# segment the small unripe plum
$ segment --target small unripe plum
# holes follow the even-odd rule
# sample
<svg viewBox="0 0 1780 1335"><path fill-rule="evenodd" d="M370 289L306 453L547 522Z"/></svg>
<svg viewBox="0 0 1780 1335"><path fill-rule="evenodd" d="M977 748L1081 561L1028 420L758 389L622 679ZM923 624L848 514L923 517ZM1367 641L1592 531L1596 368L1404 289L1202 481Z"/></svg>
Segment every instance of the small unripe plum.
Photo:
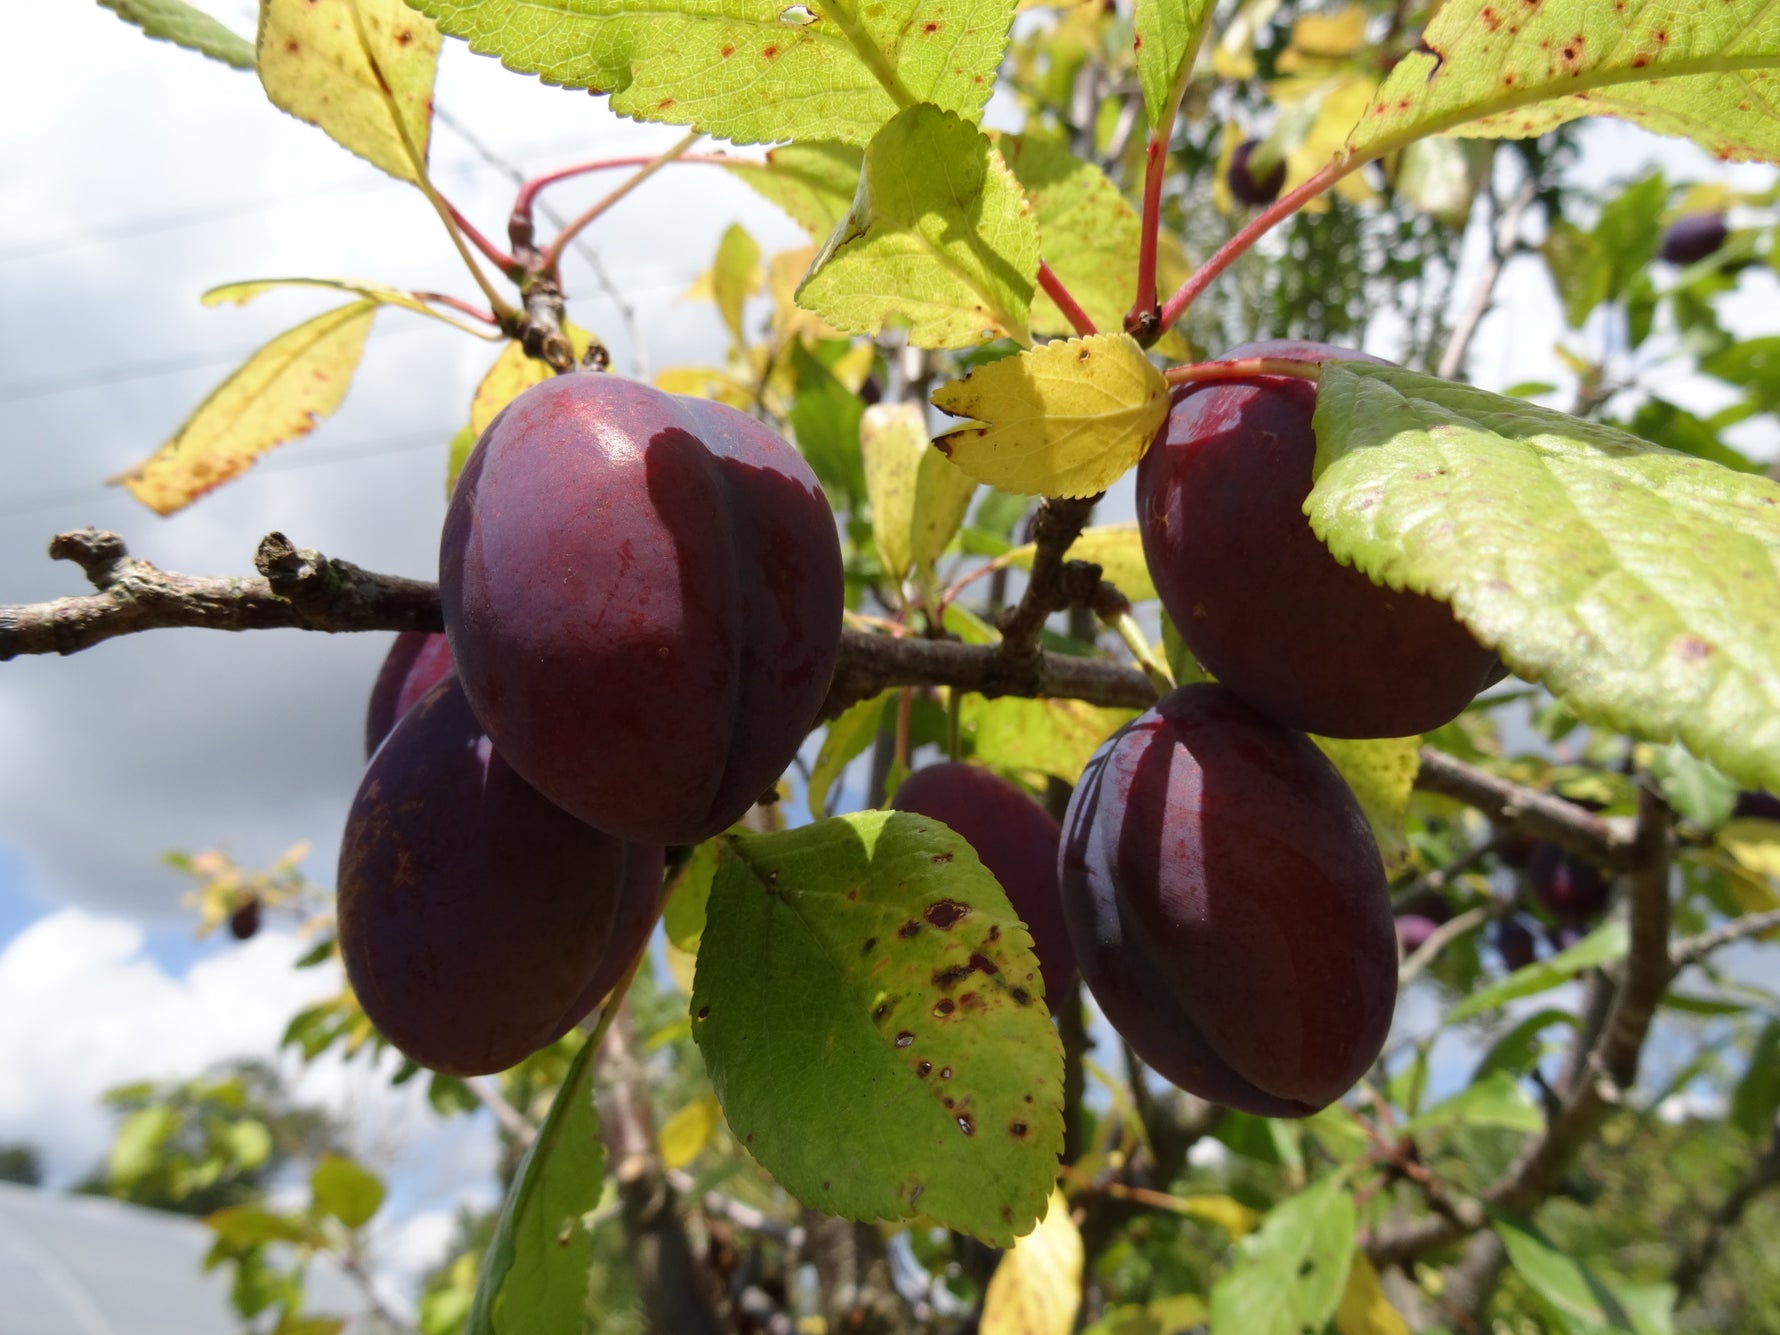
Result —
<svg viewBox="0 0 1780 1335"><path fill-rule="evenodd" d="M1593 919L1606 907L1610 889L1610 881L1600 868L1585 860L1571 855L1555 843L1541 841L1534 849L1528 863L1527 874L1534 895L1545 908L1561 920L1580 923Z"/></svg>
<svg viewBox="0 0 1780 1335"><path fill-rule="evenodd" d="M1767 791L1756 790L1740 792L1733 809L1733 818L1747 819L1752 818L1780 822L1780 797Z"/></svg>
<svg viewBox="0 0 1780 1335"><path fill-rule="evenodd" d="M1075 960L1063 919L1057 878L1060 827L1046 810L1008 781L983 768L948 761L917 770L899 786L891 806L941 821L966 841L1003 888L1013 908L1031 932L1048 1002L1054 1011L1076 976Z"/></svg>
<svg viewBox="0 0 1780 1335"><path fill-rule="evenodd" d="M1371 830L1352 792L1326 757L1303 734L1266 718L1223 687L1199 683L1176 690L1103 744L1086 768L1066 813L1059 867L1064 914L1082 976L1107 1018L1144 1061L1168 1080L1207 1099L1263 1116L1307 1116L1340 1097L1363 1075L1382 1049L1396 1001L1398 950L1382 863Z"/></svg>
<svg viewBox="0 0 1780 1335"><path fill-rule="evenodd" d="M457 1076L503 1070L566 1033L588 1008L582 1003L608 949L626 875L626 845L551 804L515 773L490 745L455 676L447 676L403 717L370 761L351 809L341 847L337 907L339 944L347 975L368 1018L393 1045L420 1064Z"/></svg>
<svg viewBox="0 0 1780 1335"><path fill-rule="evenodd" d="M404 714L435 684L453 669L447 636L436 632L405 631L398 634L376 678L368 704L366 724L366 754L368 758Z"/></svg>
<svg viewBox="0 0 1780 1335"><path fill-rule="evenodd" d="M1287 168L1283 158L1258 174L1251 168L1250 161L1260 142L1251 138L1239 144L1233 152L1226 172L1226 181L1233 197L1245 205L1259 207L1270 204L1277 199L1283 186Z"/></svg>
<svg viewBox="0 0 1780 1335"><path fill-rule="evenodd" d="M1663 234L1659 252L1660 259L1681 267L1698 262L1717 252L1728 238L1729 232L1722 212L1707 212L1683 216L1670 225Z"/></svg>
<svg viewBox="0 0 1780 1335"><path fill-rule="evenodd" d="M614 375L574 372L527 389L494 419L465 464L448 510L441 544L440 599L452 653L466 693L499 753L544 795L586 821L623 838L653 844L695 843L737 820L780 776L816 719L838 654L844 581L835 522L815 477L796 451L759 422L723 404L674 395Z"/></svg>
<svg viewBox="0 0 1780 1335"><path fill-rule="evenodd" d="M1193 656L1218 680L1263 713L1293 727L1335 738L1397 737L1426 732L1451 720L1502 670L1496 654L1478 643L1445 603L1374 583L1359 570L1341 565L1314 533L1302 510L1313 483L1315 385L1294 377L1256 376L1194 385L1181 395L1138 469L1138 513L1146 561L1162 602ZM1225 356L1377 361L1355 352L1289 340L1242 345Z"/></svg>
<svg viewBox="0 0 1780 1335"><path fill-rule="evenodd" d="M258 932L262 923L262 905L258 895L247 897L228 917L228 928L232 937L240 942L252 939Z"/></svg>
<svg viewBox="0 0 1780 1335"><path fill-rule="evenodd" d="M1494 934L1494 943L1498 954L1505 968L1512 972L1526 967L1536 960L1536 940L1530 928L1517 918L1506 918L1497 923Z"/></svg>

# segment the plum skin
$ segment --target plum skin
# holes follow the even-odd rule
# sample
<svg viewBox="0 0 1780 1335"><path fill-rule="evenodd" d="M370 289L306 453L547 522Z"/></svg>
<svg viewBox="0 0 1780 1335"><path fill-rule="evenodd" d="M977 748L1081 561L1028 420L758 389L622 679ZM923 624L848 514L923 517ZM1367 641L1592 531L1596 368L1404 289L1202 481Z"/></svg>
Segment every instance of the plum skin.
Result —
<svg viewBox="0 0 1780 1335"><path fill-rule="evenodd" d="M1253 153L1259 146L1259 140L1249 139L1239 144L1233 152L1226 172L1226 182L1233 197L1243 204L1253 207L1265 206L1272 203L1278 198L1286 176L1287 165L1283 159L1276 163L1273 169L1259 176L1255 175L1249 165Z"/></svg>
<svg viewBox="0 0 1780 1335"><path fill-rule="evenodd" d="M1303 734L1267 719L1223 687L1199 683L1177 689L1106 742L1089 762L1066 813L1059 869L1066 922L1084 980L1109 1021L1153 1069L1176 1085L1221 1104L1264 1116L1307 1117L1347 1092L1377 1058L1390 1028L1397 990L1398 948L1388 889L1374 838L1353 794L1332 765Z"/></svg>
<svg viewBox="0 0 1780 1335"><path fill-rule="evenodd" d="M1696 263L1717 252L1724 244L1729 234L1723 214L1713 212L1686 215L1678 219L1667 228L1661 239L1659 257L1667 263L1680 266Z"/></svg>
<svg viewBox="0 0 1780 1335"><path fill-rule="evenodd" d="M374 755L354 799L341 846L337 907L339 944L349 980L368 1018L391 1043L422 1066L464 1077L503 1070L566 1033L592 1006L586 996L608 951L627 875L627 846L549 803L518 776L490 746L454 675L436 684L399 722Z"/></svg>
<svg viewBox="0 0 1780 1335"><path fill-rule="evenodd" d="M1572 855L1555 843L1540 841L1532 850L1527 869L1527 876L1535 896L1541 904L1561 921L1569 925L1579 925L1597 917L1607 906L1611 884L1605 873L1592 863Z"/></svg>
<svg viewBox="0 0 1780 1335"><path fill-rule="evenodd" d="M366 755L368 759L402 716L439 680L453 670L447 637L441 632L405 631L399 633L385 658L374 684L367 708L366 729Z"/></svg>
<svg viewBox="0 0 1780 1335"><path fill-rule="evenodd" d="M1006 893L1010 903L1031 934L1047 1001L1054 1011L1076 978L1076 962L1064 922L1057 878L1060 827L1047 811L1013 784L982 767L946 761L914 771L898 788L890 806L938 820L966 840Z"/></svg>
<svg viewBox="0 0 1780 1335"><path fill-rule="evenodd" d="M533 386L495 417L466 463L449 507L441 544L440 598L453 656L470 701L501 755L540 792L591 824L627 839L653 844L694 843L720 831L742 815L778 778L815 721L838 657L843 593L842 564L835 522L813 473L792 448L761 424L722 404L672 395L616 376L576 372Z"/></svg>
<svg viewBox="0 0 1780 1335"><path fill-rule="evenodd" d="M1315 384L1295 377L1253 376L1194 385L1181 395L1138 468L1138 514L1146 561L1163 604L1192 653L1216 678L1266 715L1311 733L1348 738L1408 736L1432 730L1456 717L1502 671L1499 658L1474 638L1446 604L1423 595L1375 584L1358 569L1341 565L1314 533L1302 510L1313 483ZM1284 340L1238 346L1226 358L1275 357L1305 360L1379 360L1354 351Z"/></svg>

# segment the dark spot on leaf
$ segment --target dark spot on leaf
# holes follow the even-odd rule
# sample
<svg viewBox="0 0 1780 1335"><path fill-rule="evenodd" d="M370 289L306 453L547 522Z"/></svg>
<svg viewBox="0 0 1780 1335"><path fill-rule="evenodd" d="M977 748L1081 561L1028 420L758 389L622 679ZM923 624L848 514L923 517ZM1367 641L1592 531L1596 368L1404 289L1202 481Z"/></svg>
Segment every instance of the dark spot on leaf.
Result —
<svg viewBox="0 0 1780 1335"><path fill-rule="evenodd" d="M1012 1208L1004 1205L1000 1210L1001 1217L1005 1220L1011 1223L1013 1216Z"/></svg>
<svg viewBox="0 0 1780 1335"><path fill-rule="evenodd" d="M954 1099L946 1095L942 1100L943 1105L949 1110L953 1109L956 1105Z"/></svg>
<svg viewBox="0 0 1780 1335"><path fill-rule="evenodd" d="M998 925L991 925L985 937L985 942L991 944L998 940L999 936L999 929Z"/></svg>
<svg viewBox="0 0 1780 1335"><path fill-rule="evenodd" d="M1034 1101L1032 1096L1029 1094L1024 1097L1024 1102L1030 1104Z"/></svg>
<svg viewBox="0 0 1780 1335"><path fill-rule="evenodd" d="M1297 1269L1297 1274L1300 1279L1306 1277L1315 1271L1316 1267L1315 1261L1311 1258L1307 1257L1301 1261Z"/></svg>
<svg viewBox="0 0 1780 1335"><path fill-rule="evenodd" d="M930 34L937 32L941 25L936 21L928 21L923 27L923 33Z"/></svg>
<svg viewBox="0 0 1780 1335"><path fill-rule="evenodd" d="M874 1021L880 1021L885 1018L889 1014L893 1007L893 1002L889 1000L882 1001L874 1009L872 1013Z"/></svg>
<svg viewBox="0 0 1780 1335"><path fill-rule="evenodd" d="M829 1191L831 1187L831 1182L828 1180L824 1180L821 1186L821 1190L825 1192Z"/></svg>
<svg viewBox="0 0 1780 1335"><path fill-rule="evenodd" d="M754 1133L747 1133L745 1137L745 1144L752 1144L755 1138Z"/></svg>
<svg viewBox="0 0 1780 1335"><path fill-rule="evenodd" d="M941 1079L951 1079L953 1072L950 1066L941 1067L940 1076Z"/></svg>
<svg viewBox="0 0 1780 1335"><path fill-rule="evenodd" d="M1023 1138L1027 1136L1029 1129L1026 1123L1017 1121L1011 1123L1009 1129L1011 1134L1017 1138Z"/></svg>
<svg viewBox="0 0 1780 1335"><path fill-rule="evenodd" d="M673 106L676 100L672 98L664 98L658 104L658 110L664 110Z"/></svg>
<svg viewBox="0 0 1780 1335"><path fill-rule="evenodd" d="M413 35L411 30L403 28L395 31L393 35L397 44L404 47L410 44L413 40Z"/></svg>
<svg viewBox="0 0 1780 1335"><path fill-rule="evenodd" d="M970 907L949 899L944 899L935 902L926 908L924 915L929 923L941 930L949 929L970 913Z"/></svg>
<svg viewBox="0 0 1780 1335"><path fill-rule="evenodd" d="M936 971L932 974L931 981L933 985L943 991L949 989L971 975L972 967L967 965L956 965Z"/></svg>
<svg viewBox="0 0 1780 1335"><path fill-rule="evenodd" d="M1010 990L1010 995L1016 1004L1022 1006L1028 1005L1031 1000L1029 993L1024 989L1019 987L1015 987Z"/></svg>
<svg viewBox="0 0 1780 1335"><path fill-rule="evenodd" d="M709 1016L710 1008L708 1005L700 1008L697 1014L697 1018L701 1020L705 1019Z"/></svg>
<svg viewBox="0 0 1780 1335"><path fill-rule="evenodd" d="M894 1041L897 1048L905 1048L911 1045L914 1040L914 1036L912 1032L906 1030L898 1032Z"/></svg>
<svg viewBox="0 0 1780 1335"><path fill-rule="evenodd" d="M774 44L763 48L761 55L769 61L775 59L779 53L778 45Z"/></svg>
<svg viewBox="0 0 1780 1335"><path fill-rule="evenodd" d="M862 954L866 953L870 953L877 943L877 937L869 937L864 943L862 949Z"/></svg>
<svg viewBox="0 0 1780 1335"><path fill-rule="evenodd" d="M920 1077L924 1078L930 1074L932 1070L932 1062L927 1060L921 1060L916 1067L916 1072Z"/></svg>
<svg viewBox="0 0 1780 1335"><path fill-rule="evenodd" d="M967 1114L959 1114L956 1120L960 1130L967 1136L973 1136L975 1132L974 1120Z"/></svg>
<svg viewBox="0 0 1780 1335"><path fill-rule="evenodd" d="M949 851L933 854L930 860L936 864L945 864L949 863L953 860L955 855Z"/></svg>
<svg viewBox="0 0 1780 1335"><path fill-rule="evenodd" d="M905 939L912 938L918 934L921 929L919 922L911 919L904 924L898 931L898 935Z"/></svg>
<svg viewBox="0 0 1780 1335"><path fill-rule="evenodd" d="M846 896L848 901L857 901L859 894L857 887L849 889Z"/></svg>
<svg viewBox="0 0 1780 1335"><path fill-rule="evenodd" d="M979 953L973 953L969 958L969 968L987 975L992 975L998 972L997 966L985 956Z"/></svg>
<svg viewBox="0 0 1780 1335"><path fill-rule="evenodd" d="M720 55L726 59L732 56L737 48L731 44L726 44L721 50Z"/></svg>
<svg viewBox="0 0 1780 1335"><path fill-rule="evenodd" d="M933 1014L940 1017L950 1015L955 1009L955 1004L949 997L941 1000L933 1007Z"/></svg>

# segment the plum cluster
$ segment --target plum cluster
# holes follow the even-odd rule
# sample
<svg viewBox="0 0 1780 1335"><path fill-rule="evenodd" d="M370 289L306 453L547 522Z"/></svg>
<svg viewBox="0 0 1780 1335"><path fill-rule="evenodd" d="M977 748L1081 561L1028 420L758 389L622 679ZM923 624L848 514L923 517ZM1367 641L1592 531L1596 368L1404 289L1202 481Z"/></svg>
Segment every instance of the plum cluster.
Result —
<svg viewBox="0 0 1780 1335"><path fill-rule="evenodd" d="M1377 1057L1388 1031L1396 999L1399 933L1375 841L1356 797L1306 732L1341 738L1404 737L1448 723L1503 669L1442 602L1380 585L1336 560L1308 526L1303 507L1313 482L1315 386L1295 377L1258 375L1196 385L1180 393L1138 470L1138 512L1147 565L1164 606L1193 655L1218 681L1179 688L1102 745L1086 769L1066 813L1059 867L1065 919L1082 976L1111 1023L1155 1071L1199 1096L1264 1116L1307 1116L1345 1093ZM1363 355L1319 345L1275 341L1237 347L1227 358L1345 359ZM1419 922L1405 937L1426 939Z"/></svg>
<svg viewBox="0 0 1780 1335"><path fill-rule="evenodd" d="M658 914L666 845L695 843L729 826L771 788L814 723L838 656L843 586L835 522L812 471L786 442L736 410L602 374L576 372L526 390L489 425L458 478L441 538L440 587L446 634L400 636L373 690L366 730L370 761L347 820L338 879L338 938L349 979L368 1017L394 1045L418 1063L459 1076L500 1071L569 1031L624 977L640 953Z"/></svg>

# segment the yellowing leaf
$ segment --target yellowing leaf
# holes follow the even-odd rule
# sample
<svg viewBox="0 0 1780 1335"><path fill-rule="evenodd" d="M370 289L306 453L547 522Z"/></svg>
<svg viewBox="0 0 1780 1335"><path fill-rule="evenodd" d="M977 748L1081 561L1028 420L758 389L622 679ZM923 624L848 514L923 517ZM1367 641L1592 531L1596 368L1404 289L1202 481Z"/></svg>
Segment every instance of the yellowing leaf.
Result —
<svg viewBox="0 0 1780 1335"><path fill-rule="evenodd" d="M510 340L475 390L470 405L470 429L478 439L499 413L523 391L552 377L554 373L547 363L529 356L519 342ZM578 360L585 355L591 342L591 333L577 326L568 323L563 329Z"/></svg>
<svg viewBox="0 0 1780 1335"><path fill-rule="evenodd" d="M1738 818L1726 823L1714 835L1716 850L1723 857L1712 859L1726 871L1739 907L1746 913L1764 912L1780 907L1780 842L1780 824L1762 819Z"/></svg>
<svg viewBox="0 0 1780 1335"><path fill-rule="evenodd" d="M1158 598L1143 552L1141 534L1135 521L1089 528L1083 531L1069 549L1067 558L1101 565L1103 579L1113 584L1134 603ZM1029 569L1036 552L1036 545L1031 543L1009 550L1004 559L1024 569Z"/></svg>
<svg viewBox="0 0 1780 1335"><path fill-rule="evenodd" d="M1081 1300L1081 1281L1085 1249L1063 1193L1053 1188L1044 1219L1004 1254L988 1284L979 1328L982 1335L1070 1335Z"/></svg>
<svg viewBox="0 0 1780 1335"><path fill-rule="evenodd" d="M1294 139L1286 155L1287 172L1282 191L1291 191L1342 155L1350 129L1371 103L1378 81L1365 71L1351 70L1330 75L1302 75L1275 80L1269 89L1282 108L1282 119L1294 117ZM1336 185L1336 193L1355 202L1365 203L1378 195L1361 172L1344 176Z"/></svg>
<svg viewBox="0 0 1780 1335"><path fill-rule="evenodd" d="M675 1170L687 1167L706 1146L721 1117L721 1107L715 1095L705 1095L692 1101L669 1116L661 1127L658 1136L661 1156L666 1169Z"/></svg>
<svg viewBox="0 0 1780 1335"><path fill-rule="evenodd" d="M1001 697L992 699L969 694L961 705L961 728L972 737L979 753L1001 768L1018 771L1038 771L1075 783L1099 744L1135 716L1136 711L1095 706L1076 700L1043 698Z"/></svg>
<svg viewBox="0 0 1780 1335"><path fill-rule="evenodd" d="M863 161L862 150L856 145L834 142L797 142L768 151L764 162L739 160L726 168L785 212L817 241L824 240L851 209Z"/></svg>
<svg viewBox="0 0 1780 1335"><path fill-rule="evenodd" d="M1538 136L1576 117L1599 114L1626 118L1655 132L1689 137L1720 160L1780 160L1780 116L1775 109L1775 71L1780 68L1780 35L1767 0L1715 0L1711 3L1626 6L1597 0L1590 3L1504 4L1499 0L1448 0L1423 35L1424 50L1411 52L1395 66L1352 130L1349 149L1371 158L1430 134L1453 133L1476 137Z"/></svg>
<svg viewBox="0 0 1780 1335"><path fill-rule="evenodd" d="M1238 1241L1258 1227L1262 1217L1259 1212L1226 1195L1202 1194L1175 1199L1174 1204L1181 1213L1219 1225L1229 1233L1232 1241Z"/></svg>
<svg viewBox="0 0 1780 1335"><path fill-rule="evenodd" d="M249 468L266 450L310 432L318 419L334 411L348 390L378 306L364 299L317 316L267 343L205 399L168 443L119 479L139 501L162 515L170 514Z"/></svg>
<svg viewBox="0 0 1780 1335"><path fill-rule="evenodd" d="M1168 415L1168 383L1129 335L1116 333L1053 342L973 370L964 380L947 383L932 398L936 406L955 416L972 418L985 425L956 428L937 438L936 445L977 480L1014 493L1080 497L1101 492L1137 462Z"/></svg>
<svg viewBox="0 0 1780 1335"><path fill-rule="evenodd" d="M1410 851L1405 825L1405 816L1415 777L1419 769L1419 737L1388 739L1336 739L1313 736L1312 740L1336 766L1359 801L1375 836L1387 873L1393 875L1407 867Z"/></svg>
<svg viewBox="0 0 1780 1335"><path fill-rule="evenodd" d="M1335 1322L1339 1335L1410 1335L1410 1328L1402 1316L1390 1303L1382 1289L1377 1273L1363 1251L1356 1251L1348 1276L1346 1288L1335 1316Z"/></svg>
<svg viewBox="0 0 1780 1335"><path fill-rule="evenodd" d="M961 524L976 484L931 445L922 411L918 403L877 404L867 408L859 425L867 491L871 504L873 536L886 569L898 580L911 570L929 571Z"/></svg>
<svg viewBox="0 0 1780 1335"><path fill-rule="evenodd" d="M797 302L845 332L876 336L888 323L907 324L910 343L929 348L968 348L1000 335L1024 342L1040 257L1038 230L1019 185L986 138L971 122L928 105L916 105L897 115L872 140L866 151L863 177L849 215L835 229L797 293Z"/></svg>
<svg viewBox="0 0 1780 1335"><path fill-rule="evenodd" d="M1291 44L1279 57L1276 67L1282 74L1327 70L1347 62L1364 44L1369 15L1364 5L1353 4L1333 13L1304 14L1294 20Z"/></svg>
<svg viewBox="0 0 1780 1335"><path fill-rule="evenodd" d="M1268 25L1281 6L1281 0L1246 0L1224 27L1213 55L1213 70L1219 77L1234 80L1252 78L1257 72L1254 51L1257 36L1260 30Z"/></svg>
<svg viewBox="0 0 1780 1335"><path fill-rule="evenodd" d="M358 279L329 279L300 277L239 281L218 286L206 291L200 298L203 305L212 306L224 304L243 305L269 291L292 287L310 287L343 292L363 297L383 305L399 307L428 317L489 341L504 337L491 326L467 322L422 301L409 292L383 284Z"/></svg>
<svg viewBox="0 0 1780 1335"><path fill-rule="evenodd" d="M396 178L416 183L423 178L429 145L433 86L441 37L434 24L399 0L263 0L257 44L258 70L270 101L302 121L318 126L341 145Z"/></svg>
<svg viewBox="0 0 1780 1335"><path fill-rule="evenodd" d="M715 400L742 411L748 411L754 407L755 400L752 386L744 383L726 370L707 367L667 367L656 373L654 378L656 387L667 392Z"/></svg>
<svg viewBox="0 0 1780 1335"><path fill-rule="evenodd" d="M732 223L721 237L713 265L696 279L688 297L713 301L737 346L746 344L742 321L743 309L746 299L761 289L763 280L759 264L760 247L739 223Z"/></svg>

